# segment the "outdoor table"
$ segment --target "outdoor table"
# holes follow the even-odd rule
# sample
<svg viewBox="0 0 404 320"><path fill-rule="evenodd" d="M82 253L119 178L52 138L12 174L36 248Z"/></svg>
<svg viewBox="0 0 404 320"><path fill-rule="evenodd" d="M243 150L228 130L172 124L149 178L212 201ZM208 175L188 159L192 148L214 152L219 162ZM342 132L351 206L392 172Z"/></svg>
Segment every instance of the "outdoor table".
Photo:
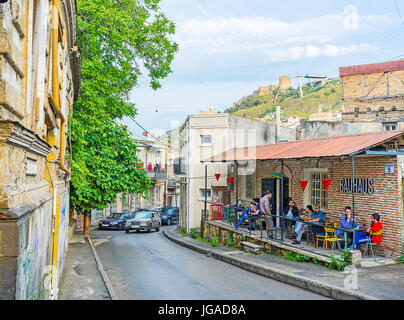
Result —
<svg viewBox="0 0 404 320"><path fill-rule="evenodd" d="M359 243L356 243L362 239L364 239L368 238L368 234L367 234L365 229L359 228L360 229L355 229L355 235L353 241L353 245L355 250L358 245L359 247Z"/></svg>

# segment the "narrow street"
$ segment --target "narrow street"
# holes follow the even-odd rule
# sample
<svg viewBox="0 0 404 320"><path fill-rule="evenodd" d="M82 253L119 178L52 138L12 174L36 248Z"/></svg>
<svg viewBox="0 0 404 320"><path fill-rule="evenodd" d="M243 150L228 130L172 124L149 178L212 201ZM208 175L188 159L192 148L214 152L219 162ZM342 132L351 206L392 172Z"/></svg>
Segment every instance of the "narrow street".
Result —
<svg viewBox="0 0 404 320"><path fill-rule="evenodd" d="M157 299L180 300L191 299L195 300L204 299L239 299L243 300L278 299L325 299L323 296L292 286L260 276L206 256L180 246L170 241L160 232L126 234L122 231L114 231L94 230L91 235L98 254L117 294L120 299ZM164 226L161 228L176 228Z"/></svg>

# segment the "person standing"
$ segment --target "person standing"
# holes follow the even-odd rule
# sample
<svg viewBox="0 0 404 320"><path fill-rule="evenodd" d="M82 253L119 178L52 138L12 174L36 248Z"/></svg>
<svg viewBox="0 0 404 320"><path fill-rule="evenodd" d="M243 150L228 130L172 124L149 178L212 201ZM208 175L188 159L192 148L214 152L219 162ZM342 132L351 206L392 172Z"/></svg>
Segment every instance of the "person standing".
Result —
<svg viewBox="0 0 404 320"><path fill-rule="evenodd" d="M266 218L266 222L268 227L273 227L274 225L274 223L271 214L272 216L272 192L268 190L266 190L264 195L260 200L260 211L261 211L263 215L267 216Z"/></svg>

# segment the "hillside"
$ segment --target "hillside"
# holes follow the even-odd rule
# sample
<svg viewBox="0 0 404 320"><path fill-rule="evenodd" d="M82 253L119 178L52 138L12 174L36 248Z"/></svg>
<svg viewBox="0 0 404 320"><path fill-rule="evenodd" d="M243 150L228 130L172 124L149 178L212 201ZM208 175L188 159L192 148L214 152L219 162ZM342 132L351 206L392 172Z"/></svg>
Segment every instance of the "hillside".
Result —
<svg viewBox="0 0 404 320"><path fill-rule="evenodd" d="M238 106L227 109L223 111L231 113L235 115L246 117L264 117L268 114L275 112L276 105L281 105L281 118L286 119L295 115L301 116L308 119L310 114L318 113L319 103L323 112L329 111L336 112L340 111L341 91L339 79L327 81L323 86L311 88L309 84L303 85L303 96L301 99L299 89L291 89L286 92L280 92L276 90L272 93L257 97L249 97Z"/></svg>

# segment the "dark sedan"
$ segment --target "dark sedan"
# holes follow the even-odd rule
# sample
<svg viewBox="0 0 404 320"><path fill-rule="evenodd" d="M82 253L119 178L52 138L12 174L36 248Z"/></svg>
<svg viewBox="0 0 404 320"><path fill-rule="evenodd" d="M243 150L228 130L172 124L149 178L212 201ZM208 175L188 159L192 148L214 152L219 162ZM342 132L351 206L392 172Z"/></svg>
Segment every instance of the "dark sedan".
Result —
<svg viewBox="0 0 404 320"><path fill-rule="evenodd" d="M123 212L125 213L112 213L111 215L104 219L100 221L98 225L99 229L108 229L119 230L123 230L125 225L126 220L133 217L132 213Z"/></svg>
<svg viewBox="0 0 404 320"><path fill-rule="evenodd" d="M179 208L168 208L167 211L163 212L160 213L161 223L165 225L170 225L178 222L179 212Z"/></svg>

